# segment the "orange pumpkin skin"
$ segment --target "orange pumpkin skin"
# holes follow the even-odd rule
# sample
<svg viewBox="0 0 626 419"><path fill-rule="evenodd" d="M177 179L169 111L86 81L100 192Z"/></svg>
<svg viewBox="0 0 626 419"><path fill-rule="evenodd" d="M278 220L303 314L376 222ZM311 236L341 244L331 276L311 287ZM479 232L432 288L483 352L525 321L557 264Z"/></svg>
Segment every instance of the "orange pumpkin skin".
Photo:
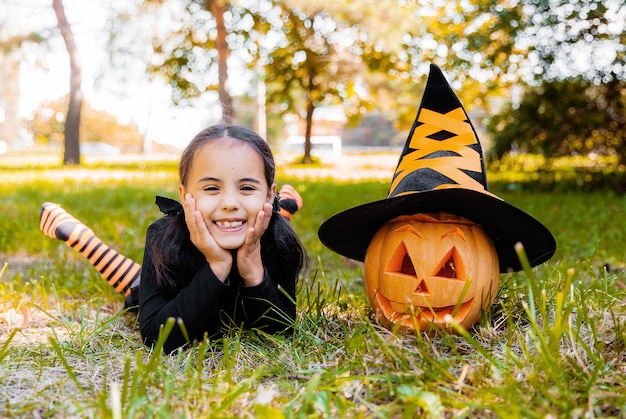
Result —
<svg viewBox="0 0 626 419"><path fill-rule="evenodd" d="M497 254L492 241L482 227L465 218L446 213L433 214L419 214L398 217L383 225L374 236L367 250L364 263L364 280L366 295L380 322L389 329L399 328L409 332L426 330L432 325L442 328L451 328L451 318L467 329L480 320L483 310L491 305L496 295L499 282L499 266Z"/></svg>

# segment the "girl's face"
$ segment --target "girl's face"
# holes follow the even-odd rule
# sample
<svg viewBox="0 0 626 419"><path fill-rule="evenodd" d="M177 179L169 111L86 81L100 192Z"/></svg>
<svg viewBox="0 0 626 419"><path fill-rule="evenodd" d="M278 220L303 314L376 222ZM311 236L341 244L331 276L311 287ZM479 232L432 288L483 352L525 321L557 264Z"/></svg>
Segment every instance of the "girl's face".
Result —
<svg viewBox="0 0 626 419"><path fill-rule="evenodd" d="M178 186L181 203L189 192L196 201L196 209L201 213L210 233L221 248L228 249L237 249L243 245L247 230L255 224L256 216L263 208L264 203L273 201L276 191L276 184L267 185L262 158L252 146L242 141L227 138L214 140L201 147L195 153L187 179L187 184Z"/></svg>

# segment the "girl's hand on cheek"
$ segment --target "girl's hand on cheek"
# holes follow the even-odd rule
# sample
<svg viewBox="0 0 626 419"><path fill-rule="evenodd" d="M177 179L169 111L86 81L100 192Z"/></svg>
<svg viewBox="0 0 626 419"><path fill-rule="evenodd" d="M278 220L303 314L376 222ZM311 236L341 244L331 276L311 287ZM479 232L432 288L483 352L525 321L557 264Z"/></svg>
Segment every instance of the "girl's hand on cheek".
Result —
<svg viewBox="0 0 626 419"><path fill-rule="evenodd" d="M220 247L210 233L201 213L197 210L195 200L190 194L186 194L183 206L186 224L189 230L191 241L205 257L215 275L223 282L227 278L232 266L232 256L229 251Z"/></svg>
<svg viewBox="0 0 626 419"><path fill-rule="evenodd" d="M261 248L260 239L267 229L272 216L272 207L270 203L265 203L262 210L257 215L255 221L255 225L249 229L246 235L245 241L241 248L237 250L237 266L240 274L247 286L254 286L258 285L263 281L264 273L264 269L261 257Z"/></svg>

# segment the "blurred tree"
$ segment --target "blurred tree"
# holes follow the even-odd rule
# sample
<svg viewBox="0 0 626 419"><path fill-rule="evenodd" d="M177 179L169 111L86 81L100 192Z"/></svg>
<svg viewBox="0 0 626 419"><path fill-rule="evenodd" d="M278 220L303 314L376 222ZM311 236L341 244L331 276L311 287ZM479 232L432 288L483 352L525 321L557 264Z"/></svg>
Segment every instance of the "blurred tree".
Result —
<svg viewBox="0 0 626 419"><path fill-rule="evenodd" d="M227 0L179 0L170 8L168 2L163 0L150 0L145 3L161 6L168 15L169 21L168 29L164 31L154 30L152 42L153 52L148 69L152 73L164 76L172 88L172 98L175 105L192 98L196 98L211 90L217 90L222 110L222 121L227 124L232 124L235 114L228 83L228 60L231 50L227 38L236 28L228 26L226 16L231 14L232 4ZM217 83L211 80L211 69L217 65ZM181 7L184 13L174 10ZM160 13L153 10L152 13Z"/></svg>
<svg viewBox="0 0 626 419"><path fill-rule="evenodd" d="M626 85L617 81L599 85L578 79L570 79L563 81L547 82L538 87L527 89L519 106L509 105L499 114L490 119L488 126L494 134L492 151L499 158L512 149L531 153L535 152L550 156L559 156L594 153L609 155L617 153L622 163L626 163L626 144L622 139L626 137Z"/></svg>
<svg viewBox="0 0 626 419"><path fill-rule="evenodd" d="M398 22L405 9L394 0L368 1L363 4L339 0L332 10L342 17L350 16L351 20L335 21L321 1L301 1L258 0L221 3L223 9L208 10L217 5L203 1L181 0L186 13L174 8L169 15L171 30L156 34L152 42L154 52L149 65L150 71L164 76L172 87L173 101L178 104L197 97L210 90L226 91L228 74L225 63L218 65L218 88L215 83L215 64L229 54L229 50L237 52L237 58L246 62L258 78L264 79L267 84L268 101L273 111L279 114L294 112L307 119L307 137L310 136L312 114L317 105L341 103L352 120L358 120L361 114L373 108L375 103L398 114L394 101L400 96L406 97L412 115L417 106L412 95L401 95L397 78L389 82L396 71L394 55L384 51L373 43L384 38L379 23L387 16ZM386 31L387 37L393 32L398 40L402 33L395 29ZM366 33L370 28L378 28L378 37ZM227 12L222 23L217 17L219 10ZM222 97L223 113L228 111L224 106L233 107ZM169 2L152 0L163 8ZM226 38L220 37L220 28L226 31ZM362 15L363 19L357 24L357 15ZM387 11L383 13L373 12L381 9ZM368 86L377 84L371 91ZM259 62L264 64L260 70Z"/></svg>
<svg viewBox="0 0 626 419"><path fill-rule="evenodd" d="M348 120L348 127L355 127L365 113L374 109L387 119L394 122L395 128L408 131L414 119L423 90L423 83L428 71L428 62L421 61L421 57L410 57L407 53L407 44L417 26L422 27L422 22L414 18L419 10L430 6L399 0L361 0L357 2L350 0L337 0L330 2L323 0L294 0L289 3L299 4L305 10L323 9L327 11L337 23L339 27L350 27L355 35L345 41L351 42L350 51L359 58L361 65L355 83L358 88L353 93L358 92L357 100L345 100L343 103ZM360 106L365 102L368 106Z"/></svg>
<svg viewBox="0 0 626 419"><path fill-rule="evenodd" d="M544 83L537 87L529 88L525 93L519 106L508 105L498 114L491 118L487 126L492 135L494 156L501 157L512 150L542 154L548 157L571 155L586 155L592 153L617 156L618 171L626 172L626 91L626 84L617 80L597 85L579 78ZM614 184L616 190L626 191L624 180L617 178Z"/></svg>
<svg viewBox="0 0 626 419"><path fill-rule="evenodd" d="M64 117L69 101L69 95L67 98L60 100L42 104L34 111L32 116L26 123L27 128L32 135L35 143L43 145L52 145L62 147L64 143Z"/></svg>
<svg viewBox="0 0 626 419"><path fill-rule="evenodd" d="M626 68L624 64L626 56L626 3L613 0L599 2L590 0L542 2L523 0L512 10L491 6L499 18L494 24L502 38L506 38L506 22L515 27L514 36L507 41L516 54L492 53L488 62L497 62L501 73L517 83L519 95L512 95L510 104L498 111L487 126L494 139L494 154L499 156L516 149L541 153L549 157L594 153L618 156L617 172L626 170ZM626 189L622 179L615 184L616 189Z"/></svg>
<svg viewBox="0 0 626 419"><path fill-rule="evenodd" d="M429 63L435 63L442 67L468 111L478 108L487 109L495 96L516 99L516 92L564 79L573 79L605 86L600 92L609 96L621 93L621 89L611 90L611 82L626 79L624 18L626 7L622 0L556 0L552 1L522 0L420 0L412 3L402 0L336 0L329 3L322 0L239 0L223 3L225 39L220 45L259 73L258 61L262 62L270 105L276 113L295 112L307 119L320 104L341 103L352 122L364 112L375 107L400 128L406 130L413 120ZM176 14L171 18L175 30L158 39L152 69L166 75L181 101L215 87L215 74L209 72L220 55L217 35L221 27L206 0L180 0L186 7L186 14Z"/></svg>
<svg viewBox="0 0 626 419"><path fill-rule="evenodd" d="M238 110L236 115L237 123L247 127L254 127L257 121L256 120L258 113L258 104L255 92L247 92L242 95L233 96L234 107ZM264 137L272 148L282 146L283 124L282 116L278 113L273 113L266 114L266 127Z"/></svg>
<svg viewBox="0 0 626 419"><path fill-rule="evenodd" d="M359 73L362 68L359 57L346 45L346 38L353 38L355 34L352 27L338 25L324 9L307 12L294 8L286 2L280 2L280 14L270 21L270 31L280 36L274 45L265 47L265 72L268 103L281 113L294 112L304 118L306 122L303 163L311 163L311 141L312 119L315 108L321 105L355 100L359 102L357 106L364 106L355 91Z"/></svg>
<svg viewBox="0 0 626 419"><path fill-rule="evenodd" d="M88 102L84 102L80 128L80 134L81 142L103 142L118 147L125 152L142 152L143 137L135 124L122 124L112 115L104 111L91 108ZM27 122L28 129L32 134L35 142L39 144L60 147L64 146L64 116L69 103L69 95L61 99L41 104L35 111L32 116Z"/></svg>
<svg viewBox="0 0 626 419"><path fill-rule="evenodd" d="M69 56L70 72L70 90L69 103L66 115L64 128L65 142L65 148L63 162L66 165L76 165L80 164L80 150L79 146L80 136L79 137L82 102L83 98L81 85L82 83L82 74L79 54L70 25L65 14L64 6L62 0L53 0L52 2L54 11L58 22L58 26L64 41Z"/></svg>
<svg viewBox="0 0 626 419"><path fill-rule="evenodd" d="M443 2L432 0L421 0L413 10L416 25L406 33L403 46L404 52L402 58L415 70L430 62L440 65L459 89L464 103L486 107L490 94L508 96L509 88L517 84L536 85L544 82L579 76L585 80L601 83L614 79L625 80L626 34L624 20L626 5L622 0L559 0L549 1L527 0L455 0Z"/></svg>
<svg viewBox="0 0 626 419"><path fill-rule="evenodd" d="M216 31L216 43L218 70L218 93L222 109L222 119L226 125L232 124L234 116L234 109L232 105L232 99L228 87L228 58L230 53L227 41L227 30L225 24L225 14L229 7L230 2L226 0L202 0L205 9L209 10L215 19Z"/></svg>

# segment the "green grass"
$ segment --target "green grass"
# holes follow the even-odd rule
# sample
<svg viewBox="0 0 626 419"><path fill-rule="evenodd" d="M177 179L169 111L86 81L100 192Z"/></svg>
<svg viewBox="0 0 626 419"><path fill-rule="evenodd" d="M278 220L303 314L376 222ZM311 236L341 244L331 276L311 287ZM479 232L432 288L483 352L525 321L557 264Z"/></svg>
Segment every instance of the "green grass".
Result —
<svg viewBox="0 0 626 419"><path fill-rule="evenodd" d="M317 229L323 220L344 208L386 197L388 179L350 182L312 176L296 177L281 172L279 181L293 183L304 197L305 205L292 221L309 251L310 263L299 284L297 322L293 336L270 336L247 331L233 331L219 341L201 343L186 351L167 356L141 345L135 316L121 312L122 300L82 257L62 243L47 238L38 231L39 208L44 201L58 202L97 232L102 239L135 260L141 261L145 229L159 214L154 202L154 194L176 197L176 168L171 162L93 164L79 169L64 169L53 166L2 167L0 179L0 417L252 417L257 418L386 417L626 417L626 274L624 269L626 242L626 198L609 192L578 193L529 191L494 182L496 194L539 219L554 233L558 244L557 255L543 266L502 276L498 297L481 322L467 332L397 336L374 322L362 287L362 266L345 261L317 241ZM495 180L506 173L493 173Z"/></svg>

